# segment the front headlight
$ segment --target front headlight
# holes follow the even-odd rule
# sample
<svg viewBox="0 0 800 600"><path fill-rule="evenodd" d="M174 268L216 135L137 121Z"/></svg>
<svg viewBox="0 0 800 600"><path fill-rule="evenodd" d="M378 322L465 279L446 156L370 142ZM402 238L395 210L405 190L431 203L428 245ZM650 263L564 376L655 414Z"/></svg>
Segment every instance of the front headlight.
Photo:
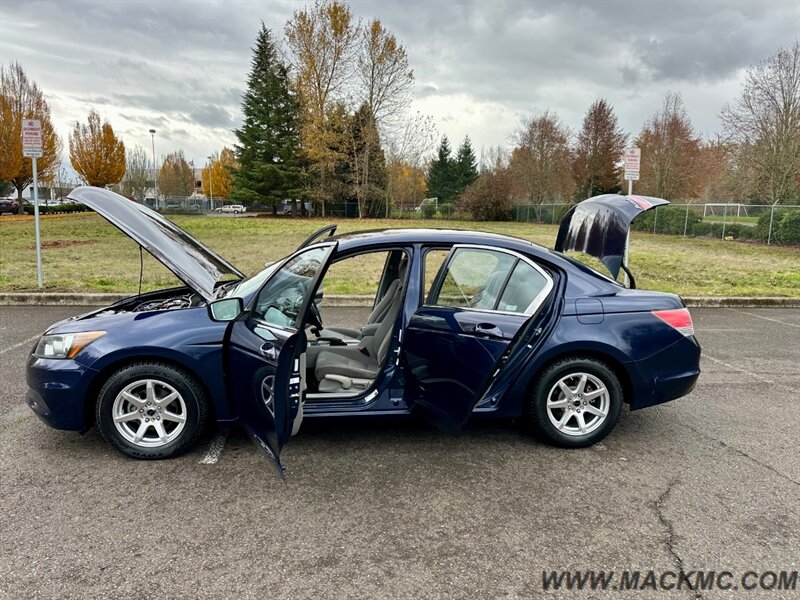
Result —
<svg viewBox="0 0 800 600"><path fill-rule="evenodd" d="M72 358L82 349L92 342L106 334L106 331L93 331L91 332L84 332L60 334L45 335L41 337L34 351L34 356L41 358Z"/></svg>

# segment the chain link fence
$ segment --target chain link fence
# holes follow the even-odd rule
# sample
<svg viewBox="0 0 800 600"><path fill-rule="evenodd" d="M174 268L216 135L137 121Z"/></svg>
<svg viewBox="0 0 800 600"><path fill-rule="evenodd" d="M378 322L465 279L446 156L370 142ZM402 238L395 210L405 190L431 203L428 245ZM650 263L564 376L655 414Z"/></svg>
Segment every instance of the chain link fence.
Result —
<svg viewBox="0 0 800 600"><path fill-rule="evenodd" d="M704 204L674 203L669 205L657 207L636 219L632 226L633 230L693 237L716 237L720 239L750 240L768 244L777 243L791 245L800 245L800 205L756 205L733 203L710 203ZM546 224L558 224L572 204L521 204L514 207L512 213L514 221Z"/></svg>
<svg viewBox="0 0 800 600"><path fill-rule="evenodd" d="M635 219L632 230L692 237L711 237L727 240L748 240L768 244L800 245L800 205L783 205L727 203L673 203L666 206L657 207ZM416 206L399 203L393 205L389 217L397 219L450 220L471 220L470 214L456 211L453 204L430 203ZM554 203L534 204L513 205L510 216L512 221L518 222L557 225L573 205L568 203ZM208 200L201 197L163 198L159 200L158 210L166 213L177 214L203 214L213 210ZM356 202L327 206L326 216L330 218L356 218L358 214ZM219 206L220 202L214 201L214 207Z"/></svg>

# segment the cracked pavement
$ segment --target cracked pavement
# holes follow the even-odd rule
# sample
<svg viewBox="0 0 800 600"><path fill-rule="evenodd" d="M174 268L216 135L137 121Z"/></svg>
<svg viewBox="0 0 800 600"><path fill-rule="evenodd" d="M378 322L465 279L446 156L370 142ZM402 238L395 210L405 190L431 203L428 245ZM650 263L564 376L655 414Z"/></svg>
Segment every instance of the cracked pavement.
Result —
<svg viewBox="0 0 800 600"><path fill-rule="evenodd" d="M414 421L308 421L283 453L289 476L285 485L244 435L232 432L215 464L201 464L210 440L176 460L147 463L128 460L101 442L94 429L84 436L48 429L23 405L25 360L35 337L52 322L87 308L2 306L0 316L0 598L152 598L342 598L357 597L466 598L533 597L541 595L542 569L671 570L677 568L734 571L800 569L800 464L798 448L800 369L800 310L783 309L696 309L692 311L704 355L701 378L693 395L662 406L623 415L612 436L590 449L570 451L549 447L523 435L509 422L473 422L456 438ZM746 594L716 591L697 594L705 598L740 598ZM653 592L614 592L614 598L646 598ZM599 592L571 591L561 597L595 598ZM665 597L696 597L692 590L658 594ZM779 598L781 593L755 592L751 596Z"/></svg>

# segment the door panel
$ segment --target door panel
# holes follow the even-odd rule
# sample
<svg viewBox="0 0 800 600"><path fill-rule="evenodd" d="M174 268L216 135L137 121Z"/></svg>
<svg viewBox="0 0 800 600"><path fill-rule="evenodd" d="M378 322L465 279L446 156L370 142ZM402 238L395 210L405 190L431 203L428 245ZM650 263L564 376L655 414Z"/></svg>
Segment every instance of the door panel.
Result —
<svg viewBox="0 0 800 600"><path fill-rule="evenodd" d="M305 332L264 326L256 321L250 319L237 321L233 324L228 345L230 386L235 407L241 423L260 448L275 464L282 476L283 467L280 461L280 450L290 437L295 421L301 414L301 383L303 375L299 362L306 345Z"/></svg>
<svg viewBox="0 0 800 600"><path fill-rule="evenodd" d="M512 343L526 326L552 290L553 280L547 273L527 258L503 249L477 246L459 245L453 248L437 274L425 305L419 308L411 318L404 340L404 360L407 374L405 396L407 404L445 428L460 427L469 417L498 371L498 366Z"/></svg>
<svg viewBox="0 0 800 600"><path fill-rule="evenodd" d="M412 318L406 332L404 342L406 367L408 374L406 388L407 402L421 408L440 425L447 428L463 424L508 345L528 318L524 315L507 315L496 313L469 311L458 308L425 306L419 309Z"/></svg>
<svg viewBox="0 0 800 600"><path fill-rule="evenodd" d="M284 472L280 457L280 450L298 430L302 417L305 387L305 354L307 346L305 324L310 305L336 247L334 243L301 250L283 264L263 286L241 318L231 324L226 341L226 371L229 393L235 406L241 424L275 465L282 477Z"/></svg>

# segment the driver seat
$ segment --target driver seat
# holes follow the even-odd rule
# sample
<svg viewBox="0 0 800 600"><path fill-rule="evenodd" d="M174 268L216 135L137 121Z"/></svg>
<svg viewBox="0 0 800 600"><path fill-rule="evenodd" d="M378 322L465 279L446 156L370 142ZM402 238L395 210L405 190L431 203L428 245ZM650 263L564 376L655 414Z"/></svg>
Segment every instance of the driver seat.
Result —
<svg viewBox="0 0 800 600"><path fill-rule="evenodd" d="M366 335L371 335L376 329L378 324L384 320L394 298L401 284L401 279L398 278L392 281L380 301L376 304L365 325L361 331L340 327L332 327L321 329L319 337L324 338L338 338L344 341L355 341L360 339Z"/></svg>
<svg viewBox="0 0 800 600"><path fill-rule="evenodd" d="M389 352L394 328L402 303L404 286L400 285L395 292L385 316L378 325L374 336L365 336L358 347L352 346L341 347L333 346L319 353L316 363L315 376L319 383L318 390L322 393L359 393L369 388L378 376L381 368Z"/></svg>

